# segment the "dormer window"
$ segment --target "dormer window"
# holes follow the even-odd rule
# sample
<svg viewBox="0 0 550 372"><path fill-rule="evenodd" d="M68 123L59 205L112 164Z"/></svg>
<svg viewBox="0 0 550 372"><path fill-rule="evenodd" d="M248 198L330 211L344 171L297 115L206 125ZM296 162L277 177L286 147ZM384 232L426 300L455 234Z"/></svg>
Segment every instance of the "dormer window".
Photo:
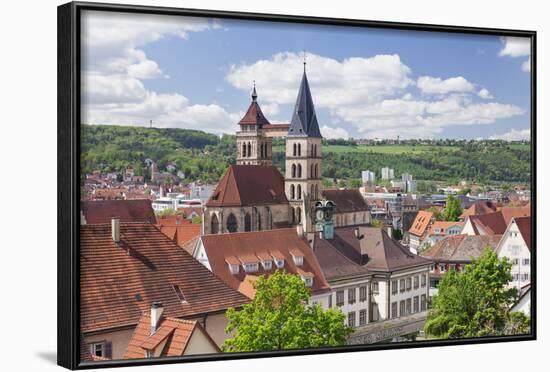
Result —
<svg viewBox="0 0 550 372"><path fill-rule="evenodd" d="M235 256L229 256L225 258L225 260L232 275L236 275L239 274L239 270L240 262Z"/></svg>
<svg viewBox="0 0 550 372"><path fill-rule="evenodd" d="M276 267L279 268L283 268L284 266L284 259L276 259L275 262Z"/></svg>
<svg viewBox="0 0 550 372"><path fill-rule="evenodd" d="M229 269L231 273L231 274L235 275L239 274L239 265L233 264L229 264Z"/></svg>
<svg viewBox="0 0 550 372"><path fill-rule="evenodd" d="M306 287L311 287L313 284L313 277L306 277L302 276L302 280L303 280Z"/></svg>
<svg viewBox="0 0 550 372"><path fill-rule="evenodd" d="M258 270L258 263L247 263L243 265L245 272L249 273L252 272L257 272Z"/></svg>
<svg viewBox="0 0 550 372"><path fill-rule="evenodd" d="M302 266L303 264L304 255L303 254L299 249L290 249L290 252L293 258L294 264L297 266Z"/></svg>
<svg viewBox="0 0 550 372"><path fill-rule="evenodd" d="M272 268L272 261L270 260L265 260L267 261L262 261L262 266L264 270L271 270Z"/></svg>

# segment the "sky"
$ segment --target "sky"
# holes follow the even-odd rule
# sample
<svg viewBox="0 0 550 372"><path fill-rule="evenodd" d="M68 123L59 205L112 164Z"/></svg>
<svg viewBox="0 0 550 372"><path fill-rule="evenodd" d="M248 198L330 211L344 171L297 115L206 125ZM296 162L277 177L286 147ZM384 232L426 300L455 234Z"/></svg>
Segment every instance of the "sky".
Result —
<svg viewBox="0 0 550 372"><path fill-rule="evenodd" d="M313 25L90 11L85 11L82 21L82 122L88 124L109 124L143 126L163 127L197 129L217 134L234 133L251 100L250 93L255 81L260 106L270 123L289 123L305 65L322 134L326 138L460 138L473 139L484 138L513 140L528 139L530 134L530 39L518 38L319 25Z"/></svg>

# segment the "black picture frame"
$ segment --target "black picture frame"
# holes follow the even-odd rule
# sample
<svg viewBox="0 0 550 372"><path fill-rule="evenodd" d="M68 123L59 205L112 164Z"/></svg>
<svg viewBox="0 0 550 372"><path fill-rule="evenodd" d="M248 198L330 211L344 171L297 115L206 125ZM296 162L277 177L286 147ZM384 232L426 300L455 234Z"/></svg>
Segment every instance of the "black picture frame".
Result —
<svg viewBox="0 0 550 372"><path fill-rule="evenodd" d="M58 111L58 278L57 356L59 365L69 369L81 369L209 361L299 355L319 354L441 346L536 340L537 336L536 227L536 81L536 31L532 31L393 22L352 19L342 19L208 10L79 2L71 2L58 7L58 84L57 89ZM80 16L85 10L209 17L232 19L326 25L336 25L356 27L372 27L384 29L426 31L467 34L529 37L531 41L531 181L532 202L531 206L532 226L531 273L532 277L531 304L532 309L531 334L527 335L487 337L451 340L429 340L412 343L398 343L363 345L354 345L331 348L288 350L272 352L234 353L148 359L100 361L81 364L79 356L79 243L80 197L79 181L80 167L80 63Z"/></svg>

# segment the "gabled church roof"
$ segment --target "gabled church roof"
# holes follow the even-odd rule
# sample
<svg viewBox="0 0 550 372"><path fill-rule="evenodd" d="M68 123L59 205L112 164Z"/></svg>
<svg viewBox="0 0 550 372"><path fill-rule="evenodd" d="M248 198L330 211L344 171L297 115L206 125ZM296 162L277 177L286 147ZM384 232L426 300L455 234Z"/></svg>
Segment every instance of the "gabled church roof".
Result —
<svg viewBox="0 0 550 372"><path fill-rule="evenodd" d="M277 204L288 204L284 187L284 179L276 167L259 165L231 165L227 170L206 204L207 207L240 206L247 206Z"/></svg>
<svg viewBox="0 0 550 372"><path fill-rule="evenodd" d="M320 132L309 85L305 69L305 62L304 64L304 71L294 111L288 133L289 136L323 137Z"/></svg>

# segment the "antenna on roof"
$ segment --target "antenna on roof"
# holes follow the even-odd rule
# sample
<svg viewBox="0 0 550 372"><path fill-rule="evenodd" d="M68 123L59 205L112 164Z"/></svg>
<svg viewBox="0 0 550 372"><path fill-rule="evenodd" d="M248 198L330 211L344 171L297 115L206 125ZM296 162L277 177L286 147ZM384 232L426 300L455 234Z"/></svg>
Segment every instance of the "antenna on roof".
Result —
<svg viewBox="0 0 550 372"><path fill-rule="evenodd" d="M304 72L305 74L306 68L306 49L304 49L303 52L303 58Z"/></svg>
<svg viewBox="0 0 550 372"><path fill-rule="evenodd" d="M255 84L255 80L253 80L253 89L252 94L251 96L253 101L256 101L257 97L257 94Z"/></svg>

